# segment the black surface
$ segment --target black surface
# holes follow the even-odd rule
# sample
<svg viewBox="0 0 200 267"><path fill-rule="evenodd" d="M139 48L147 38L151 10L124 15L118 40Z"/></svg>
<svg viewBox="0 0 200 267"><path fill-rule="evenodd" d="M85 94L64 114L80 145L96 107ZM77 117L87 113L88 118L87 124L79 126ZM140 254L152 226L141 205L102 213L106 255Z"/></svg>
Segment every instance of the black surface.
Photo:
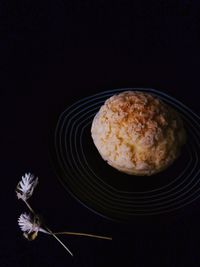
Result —
<svg viewBox="0 0 200 267"><path fill-rule="evenodd" d="M199 1L128 1L118 1L111 3L104 1L58 1L53 2L45 1L23 1L10 4L5 1L1 1L1 93L1 195L1 210L0 266L107 266L177 266L197 267L200 263L199 249L200 233L200 216L199 201L180 213L164 220L160 218L126 225L109 221L93 213L81 205L66 193L56 178L50 159L49 145L51 132L54 131L59 114L70 104L83 97L112 88L133 87L149 87L164 91L180 100L200 115L199 98L199 24L198 20L199 8ZM37 240L30 242L24 240L17 226L17 219L21 212L25 211L26 207L16 199L14 191L16 184L22 175L29 170L39 176L40 183L31 200L32 204L53 230L67 230L89 232L114 236L112 242L73 237L63 238L76 256L72 259L58 243L51 238L40 234Z"/></svg>

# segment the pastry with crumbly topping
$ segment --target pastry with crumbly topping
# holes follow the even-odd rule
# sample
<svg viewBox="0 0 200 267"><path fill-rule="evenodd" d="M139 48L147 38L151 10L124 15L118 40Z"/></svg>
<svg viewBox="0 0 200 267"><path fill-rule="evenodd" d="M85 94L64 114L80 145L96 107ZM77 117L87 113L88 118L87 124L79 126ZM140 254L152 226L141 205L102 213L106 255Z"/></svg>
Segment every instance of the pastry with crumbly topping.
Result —
<svg viewBox="0 0 200 267"><path fill-rule="evenodd" d="M103 159L110 165L118 170L131 175L152 175L165 169L174 162L179 155L182 147L186 140L186 134L181 117L178 112L158 98L148 93L136 91L127 91L114 95L106 100L104 104L94 118L92 123L91 132L94 143Z"/></svg>

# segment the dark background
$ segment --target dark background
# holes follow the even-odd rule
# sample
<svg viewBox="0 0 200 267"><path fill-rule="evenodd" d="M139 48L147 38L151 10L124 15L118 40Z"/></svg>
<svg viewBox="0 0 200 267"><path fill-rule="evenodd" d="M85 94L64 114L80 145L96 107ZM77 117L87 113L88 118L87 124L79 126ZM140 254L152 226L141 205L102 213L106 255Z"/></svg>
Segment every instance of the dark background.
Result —
<svg viewBox="0 0 200 267"><path fill-rule="evenodd" d="M200 2L187 0L175 1L112 1L60 1L29 1L1 2L0 10L1 16L0 70L1 148L1 189L0 200L1 205L0 266L85 266L89 267L116 266L133 266L142 267L146 266L195 267L200 265L200 207L198 203L181 211L171 219L164 220L157 217L152 224L144 219L141 224L135 223L129 225L112 222L93 213L84 207L66 193L56 178L52 164L50 151L51 139L59 114L70 104L84 96L109 89L127 87L151 87L165 92L177 98L193 109L196 113L200 115L199 94L199 22ZM42 234L33 242L25 241L17 225L17 217L27 208L17 200L14 192L16 184L23 174L29 171L39 176L40 183L31 200L32 205L41 213L48 225L54 230L67 230L109 235L113 236L113 242L74 237L66 237L62 239L74 253L75 257L71 258L55 240Z"/></svg>

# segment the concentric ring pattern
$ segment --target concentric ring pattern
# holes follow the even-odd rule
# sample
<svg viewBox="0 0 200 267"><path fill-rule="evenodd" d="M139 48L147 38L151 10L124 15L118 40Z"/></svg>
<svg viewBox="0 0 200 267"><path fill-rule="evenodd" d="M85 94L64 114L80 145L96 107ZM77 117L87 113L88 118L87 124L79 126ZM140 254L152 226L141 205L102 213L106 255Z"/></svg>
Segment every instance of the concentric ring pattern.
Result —
<svg viewBox="0 0 200 267"><path fill-rule="evenodd" d="M59 170L59 177L66 188L69 191L85 205L96 212L110 218L116 219L129 220L136 216L153 215L160 214L173 211L191 203L200 197L200 163L199 159L200 143L200 117L182 103L170 96L164 93L154 89L132 88L126 88L107 91L82 99L69 107L60 115L55 132L55 142L56 160ZM145 178L123 174L115 170L101 159L93 143L90 131L92 120L105 100L115 94L128 90L148 92L158 97L168 104L175 108L181 114L187 133L187 142L182 152L182 156L168 170L161 173L156 176Z"/></svg>

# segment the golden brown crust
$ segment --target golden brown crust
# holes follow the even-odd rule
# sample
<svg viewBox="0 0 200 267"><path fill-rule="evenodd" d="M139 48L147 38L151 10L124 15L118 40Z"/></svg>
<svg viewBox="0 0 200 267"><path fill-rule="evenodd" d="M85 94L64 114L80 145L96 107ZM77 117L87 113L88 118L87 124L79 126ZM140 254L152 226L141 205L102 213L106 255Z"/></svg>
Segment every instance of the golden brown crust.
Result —
<svg viewBox="0 0 200 267"><path fill-rule="evenodd" d="M110 165L119 170L129 174L142 175L150 175L159 172L167 167L176 159L180 152L181 147L185 141L185 133L182 121L180 117L176 111L164 103L159 99L148 93L127 91L113 96L107 100L96 115L93 121L91 130L93 140L100 154Z"/></svg>

